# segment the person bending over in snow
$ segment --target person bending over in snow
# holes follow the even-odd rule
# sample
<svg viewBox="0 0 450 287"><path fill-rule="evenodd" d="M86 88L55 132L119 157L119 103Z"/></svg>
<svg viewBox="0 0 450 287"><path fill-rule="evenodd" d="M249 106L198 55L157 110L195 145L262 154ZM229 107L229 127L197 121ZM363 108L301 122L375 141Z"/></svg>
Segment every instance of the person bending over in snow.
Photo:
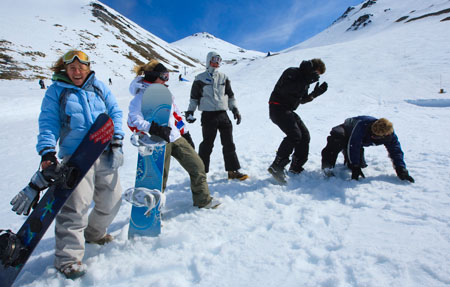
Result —
<svg viewBox="0 0 450 287"><path fill-rule="evenodd" d="M229 108L232 112L238 126L241 121L241 116L237 107L235 98L228 78L225 74L218 71L222 60L219 54L215 52L208 52L206 62L206 70L196 76L191 89L190 102L187 110L185 114L187 122L192 124L196 120L193 115L197 108L202 111L201 120L203 140L199 147L199 154L204 163L206 172L209 172L210 158L217 133L219 130L223 149L223 156L225 164L225 169L228 173L228 179L234 179L245 180L249 176L240 172L240 164L236 152L236 148L233 139L233 126L227 114Z"/></svg>
<svg viewBox="0 0 450 287"><path fill-rule="evenodd" d="M170 162L170 156L173 156L189 174L191 182L191 189L193 197L194 205L200 208L214 208L220 205L220 201L211 197L206 179L206 175L203 162L194 149L194 144L189 133L185 131L185 127L178 109L172 98L172 108L168 126L161 126L154 122L150 123L144 119L141 109L142 99L145 89L152 84L165 84L169 79L169 73L164 65L153 59L149 63L135 67L135 71L137 76L130 85L129 89L130 93L134 96L129 105L128 125L132 131L143 131L148 132L152 135L159 136L167 142L166 146L163 176L163 184L162 191L164 191L166 186L169 172Z"/></svg>
<svg viewBox="0 0 450 287"><path fill-rule="evenodd" d="M342 151L347 165L352 171L352 179L357 180L361 177L365 177L361 169L367 167L364 156L364 147L372 145L385 145L385 146L392 161L398 177L402 180L407 180L414 183L414 179L410 176L403 159L404 155L397 137L394 131L392 122L384 118L377 119L370 116L359 116L346 119L344 123L332 128L330 134L327 138L327 144L322 151L322 169L327 176L334 176L333 170L339 153Z"/></svg>
<svg viewBox="0 0 450 287"><path fill-rule="evenodd" d="M299 174L304 170L303 165L307 162L308 158L310 137L309 131L299 116L294 112L300 104L304 104L309 102L326 92L328 86L326 81L319 85L319 75L325 73L326 67L321 59L314 59L307 61L302 61L299 67L291 67L285 70L276 84L269 100L269 112L270 118L286 135L278 149L275 159L268 170L278 181L285 183L285 173L284 168L290 161L289 157L293 152L292 161L289 171L294 174ZM317 82L312 92L308 93L309 87L313 82Z"/></svg>

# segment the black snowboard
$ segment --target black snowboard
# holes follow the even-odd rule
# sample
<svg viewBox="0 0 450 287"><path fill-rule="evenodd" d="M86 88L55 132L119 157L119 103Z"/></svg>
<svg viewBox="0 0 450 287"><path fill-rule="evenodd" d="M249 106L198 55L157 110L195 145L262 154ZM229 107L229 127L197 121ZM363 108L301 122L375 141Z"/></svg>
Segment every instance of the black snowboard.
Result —
<svg viewBox="0 0 450 287"><path fill-rule="evenodd" d="M63 169L65 172L64 180L50 186L34 209L16 234L9 231L0 237L0 252L2 261L0 265L0 285L3 287L11 286L20 272L35 248L74 189L79 183L110 142L114 132L114 124L110 117L106 114L100 114L82 141L68 161L64 164ZM8 254L11 260L8 260Z"/></svg>

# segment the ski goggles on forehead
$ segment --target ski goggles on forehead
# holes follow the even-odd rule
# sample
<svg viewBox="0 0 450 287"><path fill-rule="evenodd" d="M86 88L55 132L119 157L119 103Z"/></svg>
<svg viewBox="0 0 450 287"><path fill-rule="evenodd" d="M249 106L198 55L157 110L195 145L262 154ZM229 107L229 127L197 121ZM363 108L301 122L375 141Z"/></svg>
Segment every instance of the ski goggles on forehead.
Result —
<svg viewBox="0 0 450 287"><path fill-rule="evenodd" d="M89 65L90 64L90 60L88 55L81 51L77 50L73 50L68 52L63 56L63 61L65 65L72 63L75 59L76 58L83 64Z"/></svg>
<svg viewBox="0 0 450 287"><path fill-rule="evenodd" d="M218 55L214 56L213 56L210 61L213 63L218 63L220 64L222 60L222 58Z"/></svg>
<svg viewBox="0 0 450 287"><path fill-rule="evenodd" d="M162 72L159 74L159 78L164 81L168 81L169 79L169 72Z"/></svg>

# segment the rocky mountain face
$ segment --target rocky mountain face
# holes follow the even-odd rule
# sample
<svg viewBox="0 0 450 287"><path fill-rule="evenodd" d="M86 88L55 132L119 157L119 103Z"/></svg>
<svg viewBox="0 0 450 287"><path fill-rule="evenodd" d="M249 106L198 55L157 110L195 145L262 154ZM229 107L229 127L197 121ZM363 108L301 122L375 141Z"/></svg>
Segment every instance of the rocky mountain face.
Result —
<svg viewBox="0 0 450 287"><path fill-rule="evenodd" d="M201 65L198 60L187 55L182 51L173 47L168 43L152 34L112 9L98 1L81 0L76 4L65 1L51 0L45 8L31 0L15 1L6 0L11 3L4 3L4 15L0 21L1 26L0 37L0 79L24 79L51 78L50 67L64 52L72 48L81 49L89 54L95 65L96 70L101 70L118 77L125 77L130 74L134 65L146 62L151 58L155 58L164 63L172 72L182 67L197 67ZM112 63L109 59L116 58L117 54L121 56L121 61ZM22 8L27 5L27 9Z"/></svg>

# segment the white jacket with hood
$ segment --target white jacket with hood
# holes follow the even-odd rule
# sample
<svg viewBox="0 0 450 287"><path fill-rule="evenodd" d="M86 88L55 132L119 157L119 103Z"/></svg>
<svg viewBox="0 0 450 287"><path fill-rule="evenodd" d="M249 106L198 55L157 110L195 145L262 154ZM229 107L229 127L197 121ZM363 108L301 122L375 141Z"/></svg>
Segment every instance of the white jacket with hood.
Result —
<svg viewBox="0 0 450 287"><path fill-rule="evenodd" d="M232 110L237 107L233 92L228 78L225 74L218 71L217 68L210 67L210 60L215 56L219 56L219 54L215 52L208 52L206 60L206 71L196 76L191 89L190 101L188 111L195 111L197 107L201 111L221 111Z"/></svg>
<svg viewBox="0 0 450 287"><path fill-rule="evenodd" d="M134 79L130 85L129 90L134 97L131 101L129 105L129 110L127 123L131 130L136 131L134 130L144 131L148 132L150 128L151 123L145 120L141 110L142 99L145 89L153 83L144 81L143 76L139 76ZM180 136L187 132L187 129L182 119L180 110L179 110L174 101L174 97L172 95L172 107L168 125L171 129L170 142L173 142L180 138Z"/></svg>

